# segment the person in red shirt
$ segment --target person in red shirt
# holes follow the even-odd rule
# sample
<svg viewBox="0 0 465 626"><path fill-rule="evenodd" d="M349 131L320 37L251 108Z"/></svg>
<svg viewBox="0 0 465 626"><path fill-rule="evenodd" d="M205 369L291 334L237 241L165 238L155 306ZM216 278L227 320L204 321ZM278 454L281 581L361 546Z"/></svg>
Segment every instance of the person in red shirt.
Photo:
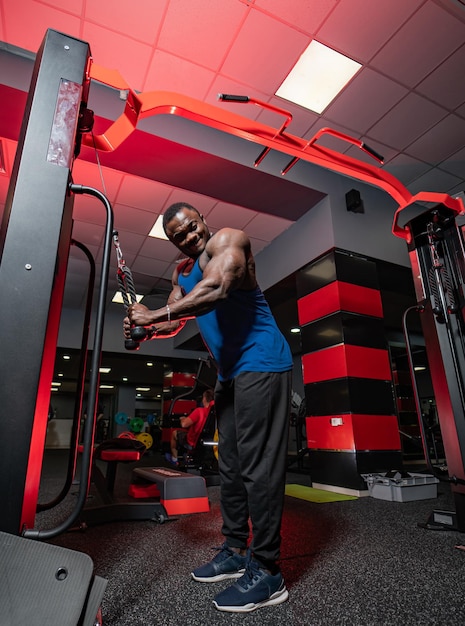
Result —
<svg viewBox="0 0 465 626"><path fill-rule="evenodd" d="M171 453L166 453L165 457L167 461L174 465L178 465L178 449L185 448L190 451L195 448L198 439L201 433L213 402L214 394L212 389L206 389L202 396L202 405L198 407L188 416L180 418L180 424L183 429L187 429L187 431L181 431L173 430L170 445Z"/></svg>

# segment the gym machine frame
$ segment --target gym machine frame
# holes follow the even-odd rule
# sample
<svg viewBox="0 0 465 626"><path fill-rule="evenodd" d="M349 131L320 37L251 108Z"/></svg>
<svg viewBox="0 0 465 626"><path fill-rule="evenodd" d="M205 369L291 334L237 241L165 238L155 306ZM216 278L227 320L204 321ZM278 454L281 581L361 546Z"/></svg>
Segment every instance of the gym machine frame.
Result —
<svg viewBox="0 0 465 626"><path fill-rule="evenodd" d="M88 44L49 29L37 54L7 197L0 238L0 282L2 289L0 308L1 377L0 400L2 415L0 422L0 489L3 504L0 519L0 530L14 534L23 533L34 526L47 423L47 418L72 228L73 195L70 190L71 174L80 119L88 97L90 53Z"/></svg>
<svg viewBox="0 0 465 626"><path fill-rule="evenodd" d="M400 228L397 217L407 208L426 203L446 212L451 219L465 212L462 200L442 193L422 192L414 196L394 177L381 169L320 145L317 140L327 134L354 145L382 163L382 157L361 141L328 128L321 129L308 141L286 132L293 116L286 111L246 96L220 94L219 100L259 106L283 115L285 122L277 129L179 94L161 91L137 94L116 71L108 70L92 62L88 43L49 30L39 51L28 98L0 234L0 278L3 296L0 305L1 373L0 401L3 413L0 423L0 488L4 504L0 521L0 531L22 533L33 526L41 469L52 378L67 262L71 237L73 192L70 187L73 149L77 141L101 151L113 151L132 133L140 119L158 114L175 115L255 143L263 147L253 164L257 168L271 150L289 154L290 160L280 173L284 176L301 160L380 188L393 197L399 207L393 224L393 233L404 238L411 244L413 223ZM441 429L447 431L447 462L451 469L460 530L464 530L462 509L464 471L463 394L450 387L449 370L453 361L450 342L442 341L443 329L433 321L427 325L427 341L438 347L428 351L443 363L439 368L430 362L433 375L438 368L441 373L435 386ZM100 136L77 135L79 117L84 111L91 79L128 93L124 113ZM57 113L64 82L71 83L73 104L67 115L68 131L67 151L64 160L51 156L52 135L57 126ZM95 420L95 399L91 398L90 415ZM455 258L461 265L463 252L456 250ZM454 355L464 347L454 346ZM33 322L35 332L27 332Z"/></svg>
<svg viewBox="0 0 465 626"><path fill-rule="evenodd" d="M37 54L7 197L0 235L0 278L3 295L0 305L0 341L2 345L0 383L0 492L2 496L2 513L0 517L0 535L4 554L0 592L1 619L18 623L55 623L59 612L61 624L91 626L100 621L100 605L107 581L93 574L93 563L87 555L46 544L39 544L24 537L48 538L68 527L85 501L88 482L94 427L90 419L84 434L87 444L88 464L83 463L81 477L82 485L75 511L66 523L51 533L32 530L36 512L56 348L72 230L73 193L85 193L84 187L73 188L70 175L72 163L79 148L79 135L83 130L89 83L88 71L90 56L89 45L49 29ZM94 346L94 370L100 356L110 246L106 246L102 265L101 288L103 295L99 300ZM98 379L98 373L90 380L89 407L95 417ZM111 206L106 227L112 229Z"/></svg>
<svg viewBox="0 0 465 626"><path fill-rule="evenodd" d="M399 222L402 212L398 210L395 216L393 231L407 242L412 269L418 310L425 339L425 345L438 414L446 459L448 478L454 498L455 511L433 511L427 522L418 525L432 530L457 530L465 533L465 309L465 249L462 229L456 224L457 213L443 204L424 206L401 228ZM428 444L423 426L412 359L408 358L415 391L415 397L425 457L429 468L440 480L444 480L443 475L435 471L429 459ZM408 331L406 321L407 311L404 317L404 332L409 347Z"/></svg>

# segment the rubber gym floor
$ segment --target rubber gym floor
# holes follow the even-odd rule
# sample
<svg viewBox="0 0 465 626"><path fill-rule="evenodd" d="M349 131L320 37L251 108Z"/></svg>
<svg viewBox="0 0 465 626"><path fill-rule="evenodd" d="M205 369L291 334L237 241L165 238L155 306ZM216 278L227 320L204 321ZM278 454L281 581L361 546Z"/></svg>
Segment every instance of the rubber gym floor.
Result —
<svg viewBox="0 0 465 626"><path fill-rule="evenodd" d="M60 535L48 542L86 553L93 559L95 574L109 580L102 604L104 626L174 626L241 625L370 626L464 626L463 606L465 559L465 534L452 531L430 531L419 527L418 522L425 522L433 509L452 510L453 502L449 486L440 482L437 498L410 502L394 502L365 497L347 501L316 503L286 496L282 533L283 538L281 567L289 590L289 600L281 605L263 608L248 614L221 613L214 608L211 599L229 583L202 584L192 581L190 570L214 556L212 548L222 544L218 486L208 487L210 512L184 515L160 524L149 521L114 522ZM49 501L59 492L66 470L66 451L49 450L45 453L39 501ZM61 522L72 507L74 488L59 507L37 514L36 528L51 528ZM117 477L117 495L127 493L133 464L120 464ZM288 472L287 483L312 485L309 474ZM145 457L145 464L156 467L165 465L159 453L153 452Z"/></svg>

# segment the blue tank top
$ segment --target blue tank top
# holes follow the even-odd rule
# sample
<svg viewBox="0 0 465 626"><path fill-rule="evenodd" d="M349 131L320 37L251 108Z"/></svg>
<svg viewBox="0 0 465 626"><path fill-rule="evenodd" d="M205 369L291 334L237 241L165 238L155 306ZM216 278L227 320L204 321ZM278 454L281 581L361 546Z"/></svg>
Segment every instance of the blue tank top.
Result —
<svg viewBox="0 0 465 626"><path fill-rule="evenodd" d="M252 290L234 290L210 312L195 317L202 337L218 368L218 378L223 381L232 379L242 371L257 372L283 372L292 369L292 355L288 344L278 327L262 292L258 286ZM203 274L197 259L189 275L178 274L178 283L188 294L202 278Z"/></svg>

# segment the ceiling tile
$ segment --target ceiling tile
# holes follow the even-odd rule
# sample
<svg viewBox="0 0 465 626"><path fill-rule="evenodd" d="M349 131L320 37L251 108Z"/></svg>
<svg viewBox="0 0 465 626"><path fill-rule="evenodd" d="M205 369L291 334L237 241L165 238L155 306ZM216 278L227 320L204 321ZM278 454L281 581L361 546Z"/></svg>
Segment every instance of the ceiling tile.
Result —
<svg viewBox="0 0 465 626"><path fill-rule="evenodd" d="M98 166L82 159L77 159L73 167L73 183L92 187L104 193L113 204L117 193L123 179L123 174L110 168L104 167L99 168Z"/></svg>
<svg viewBox="0 0 465 626"><path fill-rule="evenodd" d="M453 197L460 197L462 200L462 202L465 202L465 194L464 190L465 186L465 182L463 178L459 184L449 189L448 193ZM459 216L457 219L457 224L461 226L462 233L464 233L464 229L465 225L463 216Z"/></svg>
<svg viewBox="0 0 465 626"><path fill-rule="evenodd" d="M246 208L222 202L218 202L210 213L207 220L208 226L216 231L221 228L226 227L241 229L243 230L247 225L257 214L256 212Z"/></svg>
<svg viewBox="0 0 465 626"><path fill-rule="evenodd" d="M237 37L234 47L230 50L220 72L236 80L246 83L262 91L274 93L285 78L310 41L309 37L263 14L256 12L251 12ZM258 46L257 37L260 32L260 43Z"/></svg>
<svg viewBox="0 0 465 626"><path fill-rule="evenodd" d="M360 133L364 133L407 94L408 90L397 83L368 68L363 68L337 98L334 103L329 106L324 113L325 117L335 120L339 123Z"/></svg>
<svg viewBox="0 0 465 626"><path fill-rule="evenodd" d="M297 0L286 0L286 3L281 0L254 0L253 8L259 9L266 13L281 19L284 23L295 26L300 30L310 34L315 33L321 24L337 3L337 0L320 0L316 2Z"/></svg>
<svg viewBox="0 0 465 626"><path fill-rule="evenodd" d="M411 93L392 109L376 124L367 133L369 137L402 150L447 115L446 111L422 97L414 93Z"/></svg>
<svg viewBox="0 0 465 626"><path fill-rule="evenodd" d="M124 260L131 269L134 261L139 253L142 246L146 239L146 236L139 233L136 233L129 230L126 230L122 227L118 227L118 238L123 256ZM116 267L116 254L112 254L111 261Z"/></svg>
<svg viewBox="0 0 465 626"><path fill-rule="evenodd" d="M464 144L465 132L465 121L454 115L450 115L443 119L426 134L421 137L412 144L407 147L406 152L411 155L426 162L436 165L461 148Z"/></svg>
<svg viewBox="0 0 465 626"><path fill-rule="evenodd" d="M455 113L465 118L465 104L462 105L456 109Z"/></svg>
<svg viewBox="0 0 465 626"><path fill-rule="evenodd" d="M251 237L249 237L251 244L252 254L255 256L269 244L269 241L265 241Z"/></svg>
<svg viewBox="0 0 465 626"><path fill-rule="evenodd" d="M185 202L196 208L199 212L205 216L208 216L212 208L216 204L216 200L211 197L174 187L162 208L161 213L164 213L169 206L178 202Z"/></svg>
<svg viewBox="0 0 465 626"><path fill-rule="evenodd" d="M114 210L114 226L116 230L123 230L147 236L151 229L154 223L154 215L150 212L119 204L115 204L113 208Z"/></svg>
<svg viewBox="0 0 465 626"><path fill-rule="evenodd" d="M149 65L152 53L152 48L146 44L134 40L122 34L116 33L97 25L86 22L83 29L82 38L90 43L92 56L96 64L112 69L117 69L126 82L135 90L141 91L142 87Z"/></svg>
<svg viewBox="0 0 465 626"><path fill-rule="evenodd" d="M136 259L132 265L132 271L154 277L157 276L162 276L167 269L170 264L164 261L157 259L139 256ZM136 289L137 291L137 284Z"/></svg>
<svg viewBox="0 0 465 626"><path fill-rule="evenodd" d="M153 258L170 262L174 262L179 256L180 252L170 241L151 237L146 237L144 242L139 251L140 255L147 258Z"/></svg>
<svg viewBox="0 0 465 626"><path fill-rule="evenodd" d="M372 2L365 0L342 0L335 9L317 33L316 39L342 52L355 60L366 63L395 32L404 21L422 4L423 0L378 0Z"/></svg>
<svg viewBox="0 0 465 626"><path fill-rule="evenodd" d="M461 178L465 178L465 147L463 147L448 158L448 160L440 164L441 169L445 170Z"/></svg>
<svg viewBox="0 0 465 626"><path fill-rule="evenodd" d="M428 76L416 87L416 91L428 97L432 100L448 109L453 110L465 101L465 92L461 78L465 64L465 44ZM454 76L458 78L453 79Z"/></svg>
<svg viewBox="0 0 465 626"><path fill-rule="evenodd" d="M94 224L104 225L106 223L107 213L105 207L98 198L88 195L81 195L79 194L74 197L73 219L83 222L88 222Z"/></svg>
<svg viewBox="0 0 465 626"><path fill-rule="evenodd" d="M78 221L77 219L73 221L73 227L72 234L73 238L87 246L93 246L98 248L103 240L104 232L104 226Z"/></svg>
<svg viewBox="0 0 465 626"><path fill-rule="evenodd" d="M170 2L158 43L160 49L174 54L206 67L215 69L219 68L247 11L246 7L239 2L218 2L218 0L204 0L200 3L189 0L188 2Z"/></svg>
<svg viewBox="0 0 465 626"><path fill-rule="evenodd" d="M43 5L42 11L48 11L52 7L75 15L81 18L85 1L88 6L89 0L30 0L30 2L35 3L39 5ZM122 0L116 0L117 3Z"/></svg>
<svg viewBox="0 0 465 626"><path fill-rule="evenodd" d="M56 9L31 0L15 0L2 3L3 7L5 24L5 33L8 42L14 45L36 53L44 38L46 31L50 28L80 39L80 19L70 13L62 11ZM27 22L24 21L27 15Z"/></svg>
<svg viewBox="0 0 465 626"><path fill-rule="evenodd" d="M396 34L373 59L369 65L383 72L396 77L402 84L415 86L439 65L462 44L465 38L465 24L455 18L449 13L432 2L426 2L415 14Z"/></svg>
<svg viewBox="0 0 465 626"><path fill-rule="evenodd" d="M383 168L394 176L405 185L407 185L412 181L431 169L430 165L419 160L413 158L405 154L400 153L389 161Z"/></svg>
<svg viewBox="0 0 465 626"><path fill-rule="evenodd" d="M158 215L162 207L171 191L170 186L143 178L129 175L125 175L116 198L117 203L149 211L154 214L154 216Z"/></svg>
<svg viewBox="0 0 465 626"><path fill-rule="evenodd" d="M446 193L461 181L457 177L450 174L437 168L433 168L410 184L408 189L414 194L423 191L441 192Z"/></svg>
<svg viewBox="0 0 465 626"><path fill-rule="evenodd" d="M197 99L203 100L215 76L214 72L189 61L157 49L151 61L148 72L147 77L144 82L144 91L170 91L184 94Z"/></svg>
<svg viewBox="0 0 465 626"><path fill-rule="evenodd" d="M246 225L246 232L249 237L254 237L264 241L270 241L289 228L293 222L282 218L257 213L257 215Z"/></svg>
<svg viewBox="0 0 465 626"><path fill-rule="evenodd" d="M153 286L159 279L153 274L148 274L144 272L138 272L133 270L133 278L137 293L142 295L147 294L152 290Z"/></svg>
<svg viewBox="0 0 465 626"><path fill-rule="evenodd" d="M150 44L155 43L162 21L163 15L166 9L167 0L157 0L157 3L152 0L138 0L137 6L136 10L129 10L128 3L124 0L112 0L110 9L107 2L102 2L102 0L86 0L85 7L85 19L98 24L110 30L118 32L125 35L130 34L131 38Z"/></svg>

